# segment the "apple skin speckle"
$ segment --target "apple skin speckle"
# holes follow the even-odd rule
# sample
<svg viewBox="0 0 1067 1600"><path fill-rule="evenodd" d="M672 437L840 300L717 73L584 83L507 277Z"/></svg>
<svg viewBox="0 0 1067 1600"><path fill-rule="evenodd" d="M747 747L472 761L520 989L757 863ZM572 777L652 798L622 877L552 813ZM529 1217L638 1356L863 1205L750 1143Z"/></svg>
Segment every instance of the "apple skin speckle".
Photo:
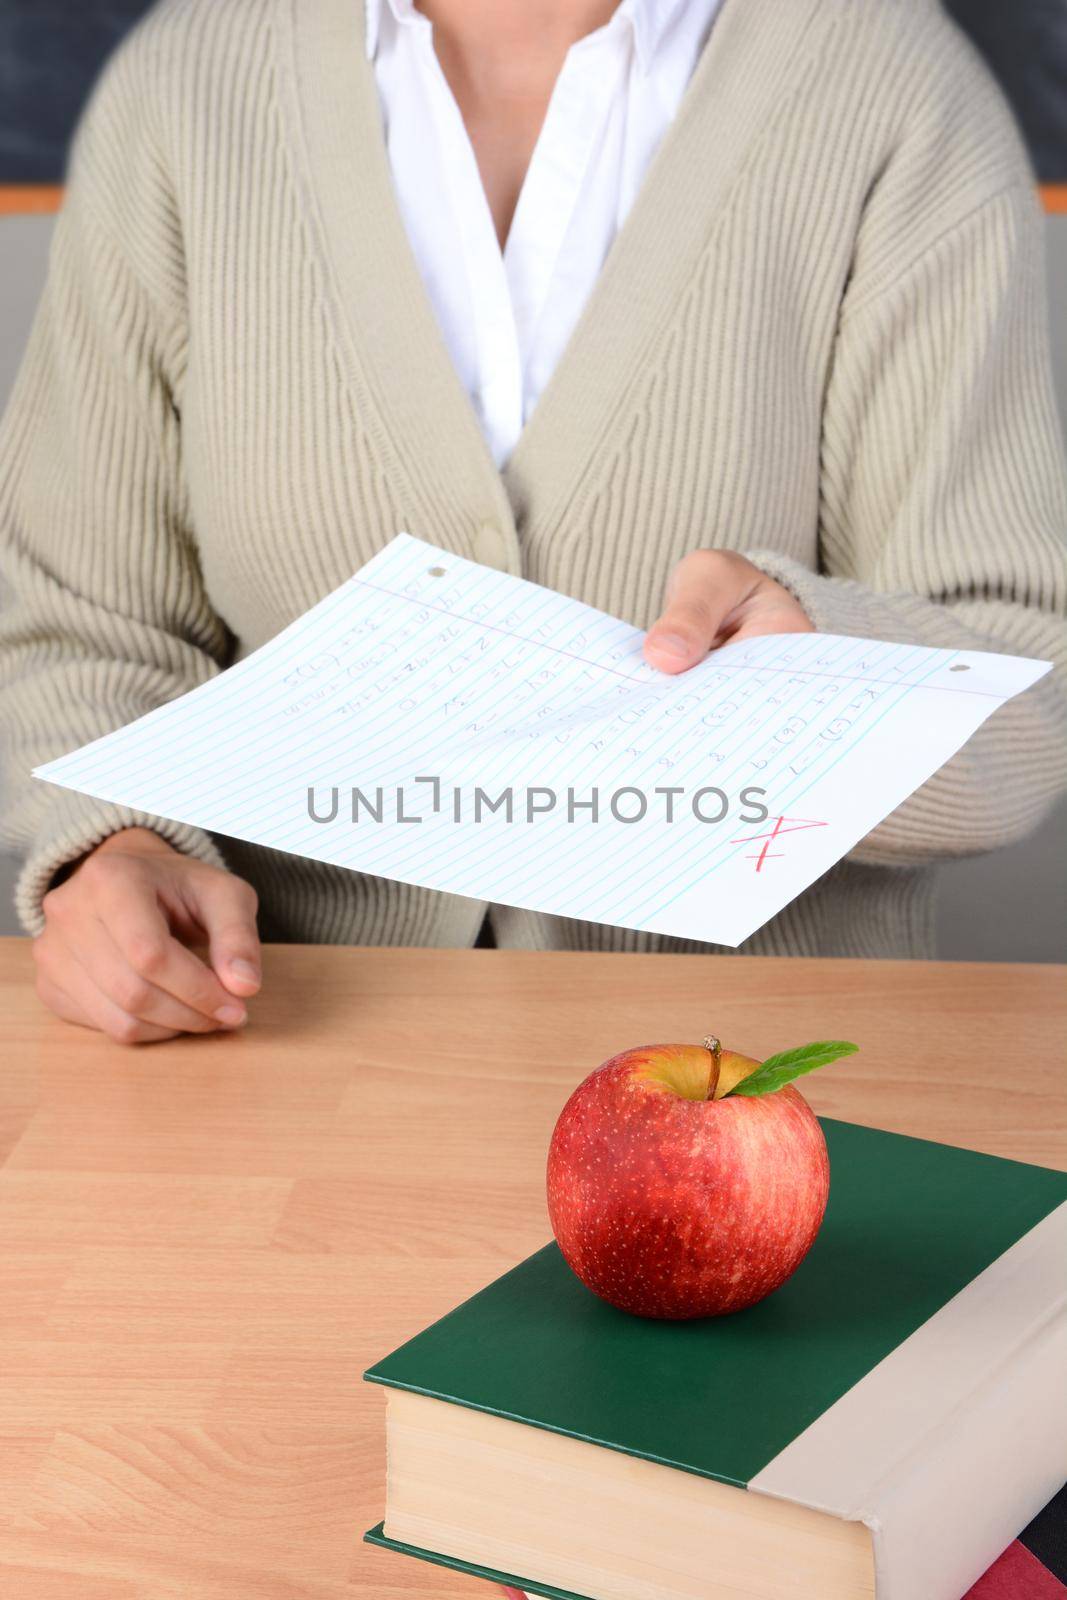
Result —
<svg viewBox="0 0 1067 1600"><path fill-rule="evenodd" d="M611 1058L582 1081L563 1108L551 1139L547 1170L548 1209L555 1237L569 1266L591 1291L618 1308L645 1317L679 1320L733 1313L756 1303L778 1288L801 1264L821 1226L829 1191L829 1159L821 1126L801 1094L791 1084L769 1095L711 1100L686 1098L645 1075L658 1070L666 1053L705 1052L697 1046L643 1046Z"/></svg>

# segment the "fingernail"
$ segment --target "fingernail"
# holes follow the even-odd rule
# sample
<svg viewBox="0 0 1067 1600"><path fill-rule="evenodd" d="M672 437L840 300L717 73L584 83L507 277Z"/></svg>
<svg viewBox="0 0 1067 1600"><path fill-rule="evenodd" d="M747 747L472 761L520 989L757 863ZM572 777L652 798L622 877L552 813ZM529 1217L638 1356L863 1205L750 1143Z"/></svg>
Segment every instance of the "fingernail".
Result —
<svg viewBox="0 0 1067 1600"><path fill-rule="evenodd" d="M229 964L229 970L233 976L245 982L259 983L260 979L260 974L257 968L250 962L241 958L232 960Z"/></svg>
<svg viewBox="0 0 1067 1600"><path fill-rule="evenodd" d="M244 1024L247 1019L247 1014L241 1006L227 1004L220 1007L214 1014L215 1020L227 1027L235 1027Z"/></svg>
<svg viewBox="0 0 1067 1600"><path fill-rule="evenodd" d="M660 633L656 632L649 636L648 644L660 653L682 657L688 657L692 652L691 643L680 636L670 633Z"/></svg>

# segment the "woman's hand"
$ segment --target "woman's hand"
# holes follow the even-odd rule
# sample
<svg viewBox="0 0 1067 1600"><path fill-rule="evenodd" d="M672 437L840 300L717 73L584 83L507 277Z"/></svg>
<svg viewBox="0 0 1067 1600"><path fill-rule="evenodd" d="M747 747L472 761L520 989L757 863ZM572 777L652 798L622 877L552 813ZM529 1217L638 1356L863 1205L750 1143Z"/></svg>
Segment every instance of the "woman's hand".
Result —
<svg viewBox="0 0 1067 1600"><path fill-rule="evenodd" d="M260 948L256 925L256 896L249 884L229 873L178 852L151 830L135 828L117 832L92 851L42 902L47 926L32 946L37 966L37 992L44 1004L66 1020L103 1031L119 1043L132 1044L166 1039L181 1033L204 1033L241 1027L247 1016L244 999L256 993L260 984ZM207 939L207 960L201 960L187 945Z"/></svg>
<svg viewBox="0 0 1067 1600"><path fill-rule="evenodd" d="M712 649L727 642L766 634L814 632L813 623L790 593L738 553L716 550L698 550L685 557L676 567L668 583L665 611L646 636L644 658L652 665L667 673L678 673L695 665Z"/></svg>

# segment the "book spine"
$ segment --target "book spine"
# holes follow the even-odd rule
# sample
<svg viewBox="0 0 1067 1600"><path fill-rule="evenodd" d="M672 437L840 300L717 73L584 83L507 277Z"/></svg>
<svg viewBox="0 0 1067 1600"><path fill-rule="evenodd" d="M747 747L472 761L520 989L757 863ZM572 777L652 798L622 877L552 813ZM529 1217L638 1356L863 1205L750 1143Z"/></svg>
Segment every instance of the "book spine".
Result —
<svg viewBox="0 0 1067 1600"><path fill-rule="evenodd" d="M879 1486L877 1505L863 1516L874 1537L877 1600L959 1600L1065 1482L1067 1466L1067 1314L1061 1309L1009 1356L1005 1365L963 1403L918 1450Z"/></svg>
<svg viewBox="0 0 1067 1600"><path fill-rule="evenodd" d="M1067 1473L1067 1309L1063 1265L1067 1258L1067 1207L1064 1203L1044 1218L828 1409L749 1482L748 1489L795 1501L846 1520L866 1523L874 1538L877 1600L957 1600L1056 1491Z"/></svg>

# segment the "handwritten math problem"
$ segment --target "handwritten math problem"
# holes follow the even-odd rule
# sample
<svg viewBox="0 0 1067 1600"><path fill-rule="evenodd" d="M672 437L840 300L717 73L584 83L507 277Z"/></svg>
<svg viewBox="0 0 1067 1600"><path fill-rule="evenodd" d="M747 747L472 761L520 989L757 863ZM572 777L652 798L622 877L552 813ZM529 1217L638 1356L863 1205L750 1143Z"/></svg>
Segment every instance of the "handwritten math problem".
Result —
<svg viewBox="0 0 1067 1600"><path fill-rule="evenodd" d="M824 872L950 757L998 705L1042 676L1047 663L819 634L776 635L723 647L687 673L669 678L643 662L641 631L572 599L400 534L362 570L259 650L176 701L40 769L37 776L126 806L358 871L484 900L736 946Z"/></svg>

